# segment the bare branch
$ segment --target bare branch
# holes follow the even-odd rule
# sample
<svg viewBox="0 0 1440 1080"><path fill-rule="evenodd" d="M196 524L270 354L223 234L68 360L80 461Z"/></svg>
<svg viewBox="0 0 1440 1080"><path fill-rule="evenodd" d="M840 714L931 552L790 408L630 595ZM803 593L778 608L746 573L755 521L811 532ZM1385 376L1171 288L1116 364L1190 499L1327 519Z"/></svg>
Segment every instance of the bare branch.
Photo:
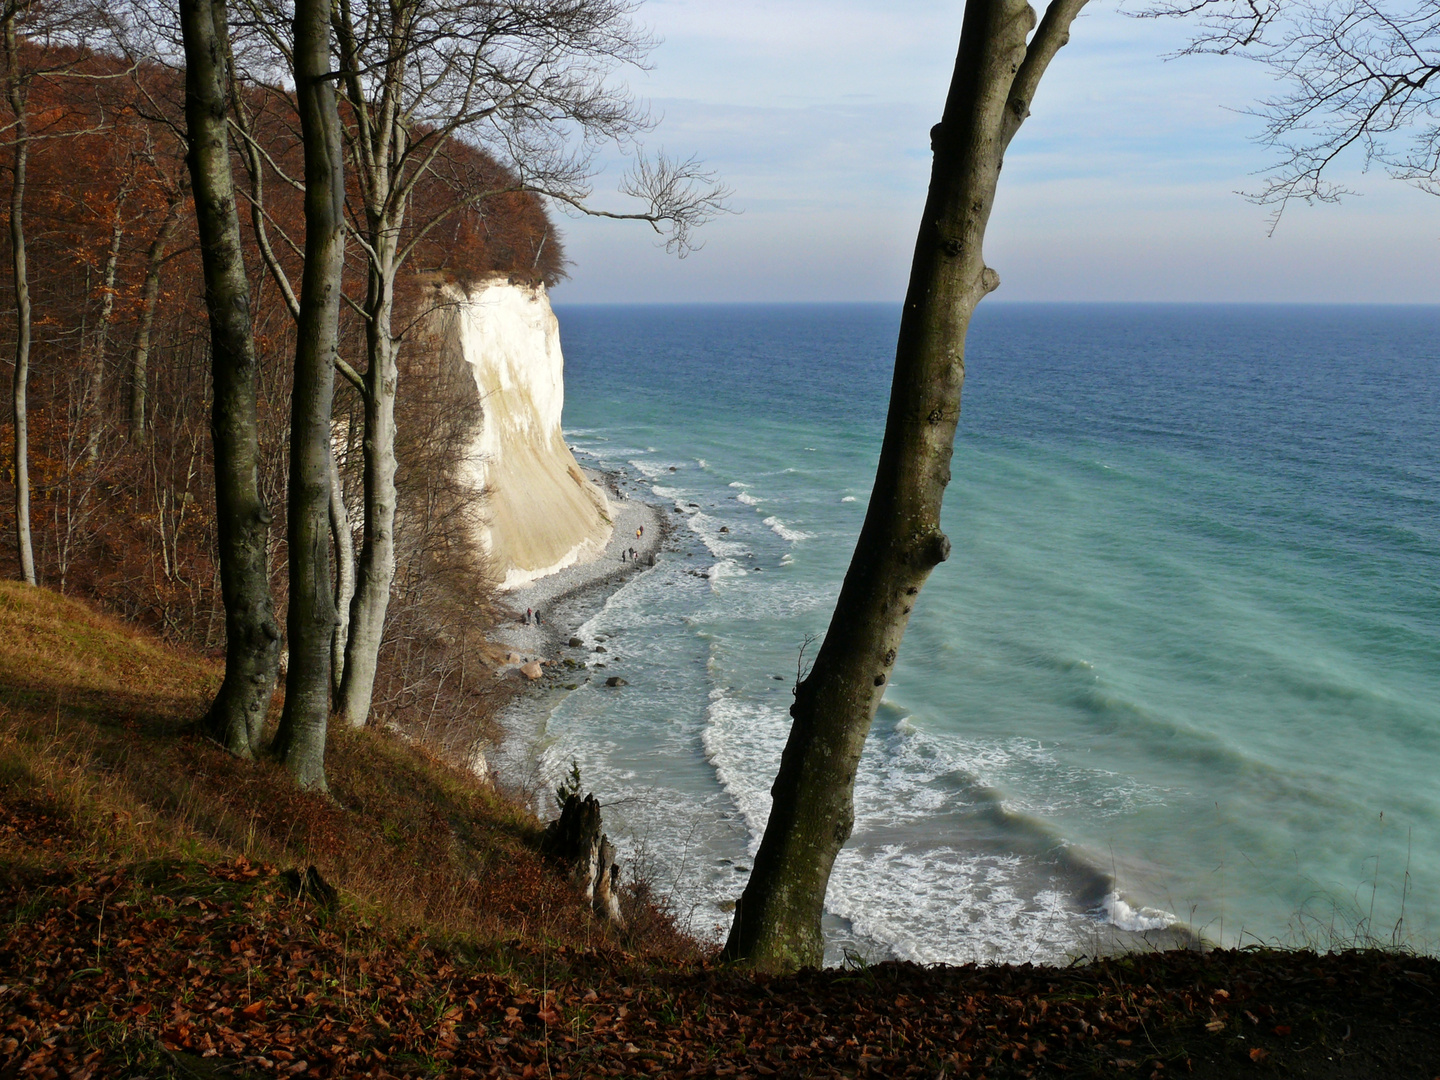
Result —
<svg viewBox="0 0 1440 1080"><path fill-rule="evenodd" d="M1263 64L1283 83L1284 91L1260 104L1254 112L1265 123L1258 139L1279 152L1261 188L1246 196L1273 208L1271 232L1290 202L1332 202L1352 192L1326 178L1340 158L1357 155L1363 167L1378 165L1428 191L1440 192L1440 3L1422 0L1407 8L1377 0L1183 0L1178 3L1164 2L1140 13L1143 17L1178 16L1195 18L1200 29L1182 53L1235 54Z"/></svg>

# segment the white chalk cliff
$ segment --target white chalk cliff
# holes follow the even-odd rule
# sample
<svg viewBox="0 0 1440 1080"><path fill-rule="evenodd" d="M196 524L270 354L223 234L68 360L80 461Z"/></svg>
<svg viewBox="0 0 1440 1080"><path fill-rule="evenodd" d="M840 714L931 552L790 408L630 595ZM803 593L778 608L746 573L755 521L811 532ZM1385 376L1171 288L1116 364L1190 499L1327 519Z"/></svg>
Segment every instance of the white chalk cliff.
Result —
<svg viewBox="0 0 1440 1080"><path fill-rule="evenodd" d="M433 324L443 349L453 350L471 371L481 399L482 423L461 469L483 500L477 537L504 589L512 589L575 564L592 561L602 554L612 532L610 507L604 492L584 476L563 438L561 418L564 397L563 366L558 324L544 287L513 284L499 276L468 287L445 285Z"/></svg>

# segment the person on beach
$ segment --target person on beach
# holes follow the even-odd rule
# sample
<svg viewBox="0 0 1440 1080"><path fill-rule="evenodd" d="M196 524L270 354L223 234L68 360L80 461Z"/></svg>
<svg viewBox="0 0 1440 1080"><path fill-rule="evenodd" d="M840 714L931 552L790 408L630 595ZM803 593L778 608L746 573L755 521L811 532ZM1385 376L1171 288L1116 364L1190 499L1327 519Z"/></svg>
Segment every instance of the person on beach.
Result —
<svg viewBox="0 0 1440 1080"><path fill-rule="evenodd" d="M540 614L537 609L534 613L533 618L534 624L538 626L541 624L541 619Z"/></svg>
<svg viewBox="0 0 1440 1080"><path fill-rule="evenodd" d="M528 608L525 617L525 623L528 625L532 623L533 615L532 609Z"/></svg>

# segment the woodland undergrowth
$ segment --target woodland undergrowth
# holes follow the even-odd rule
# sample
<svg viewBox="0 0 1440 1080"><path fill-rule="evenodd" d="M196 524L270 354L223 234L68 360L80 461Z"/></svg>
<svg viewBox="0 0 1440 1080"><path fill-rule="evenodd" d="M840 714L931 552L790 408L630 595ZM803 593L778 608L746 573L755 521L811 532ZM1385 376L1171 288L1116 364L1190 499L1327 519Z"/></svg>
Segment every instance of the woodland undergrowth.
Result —
<svg viewBox="0 0 1440 1080"><path fill-rule="evenodd" d="M768 978L722 967L633 890L626 898L626 930L603 928L566 878L538 855L541 822L414 741L372 731L335 734L329 759L332 798L298 793L275 764L236 761L191 731L221 676L215 661L156 640L75 600L6 583L0 586L0 1077L195 1076L1138 1076L1435 1077L1440 1070L1440 962L1396 952L1191 951L1132 954L1059 968L876 964Z"/></svg>

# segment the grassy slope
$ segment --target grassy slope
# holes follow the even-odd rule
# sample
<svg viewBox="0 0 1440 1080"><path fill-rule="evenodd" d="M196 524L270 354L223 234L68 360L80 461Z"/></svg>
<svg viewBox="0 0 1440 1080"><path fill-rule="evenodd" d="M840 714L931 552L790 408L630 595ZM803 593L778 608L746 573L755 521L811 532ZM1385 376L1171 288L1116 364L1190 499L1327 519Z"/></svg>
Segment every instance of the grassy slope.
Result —
<svg viewBox="0 0 1440 1080"><path fill-rule="evenodd" d="M333 739L329 772L338 803L296 793L273 764L237 762L187 731L219 681L213 663L176 652L56 595L0 583L0 1076L195 1075L943 1075L1435 1077L1440 1071L1440 1031L1434 1010L1440 967L1433 959L1382 954L1228 953L1139 955L1065 970L881 967L764 980L714 968L652 917L624 939L606 935L535 853L539 824L466 776L405 745L368 732ZM312 865L341 890L336 904L296 896L287 869Z"/></svg>

